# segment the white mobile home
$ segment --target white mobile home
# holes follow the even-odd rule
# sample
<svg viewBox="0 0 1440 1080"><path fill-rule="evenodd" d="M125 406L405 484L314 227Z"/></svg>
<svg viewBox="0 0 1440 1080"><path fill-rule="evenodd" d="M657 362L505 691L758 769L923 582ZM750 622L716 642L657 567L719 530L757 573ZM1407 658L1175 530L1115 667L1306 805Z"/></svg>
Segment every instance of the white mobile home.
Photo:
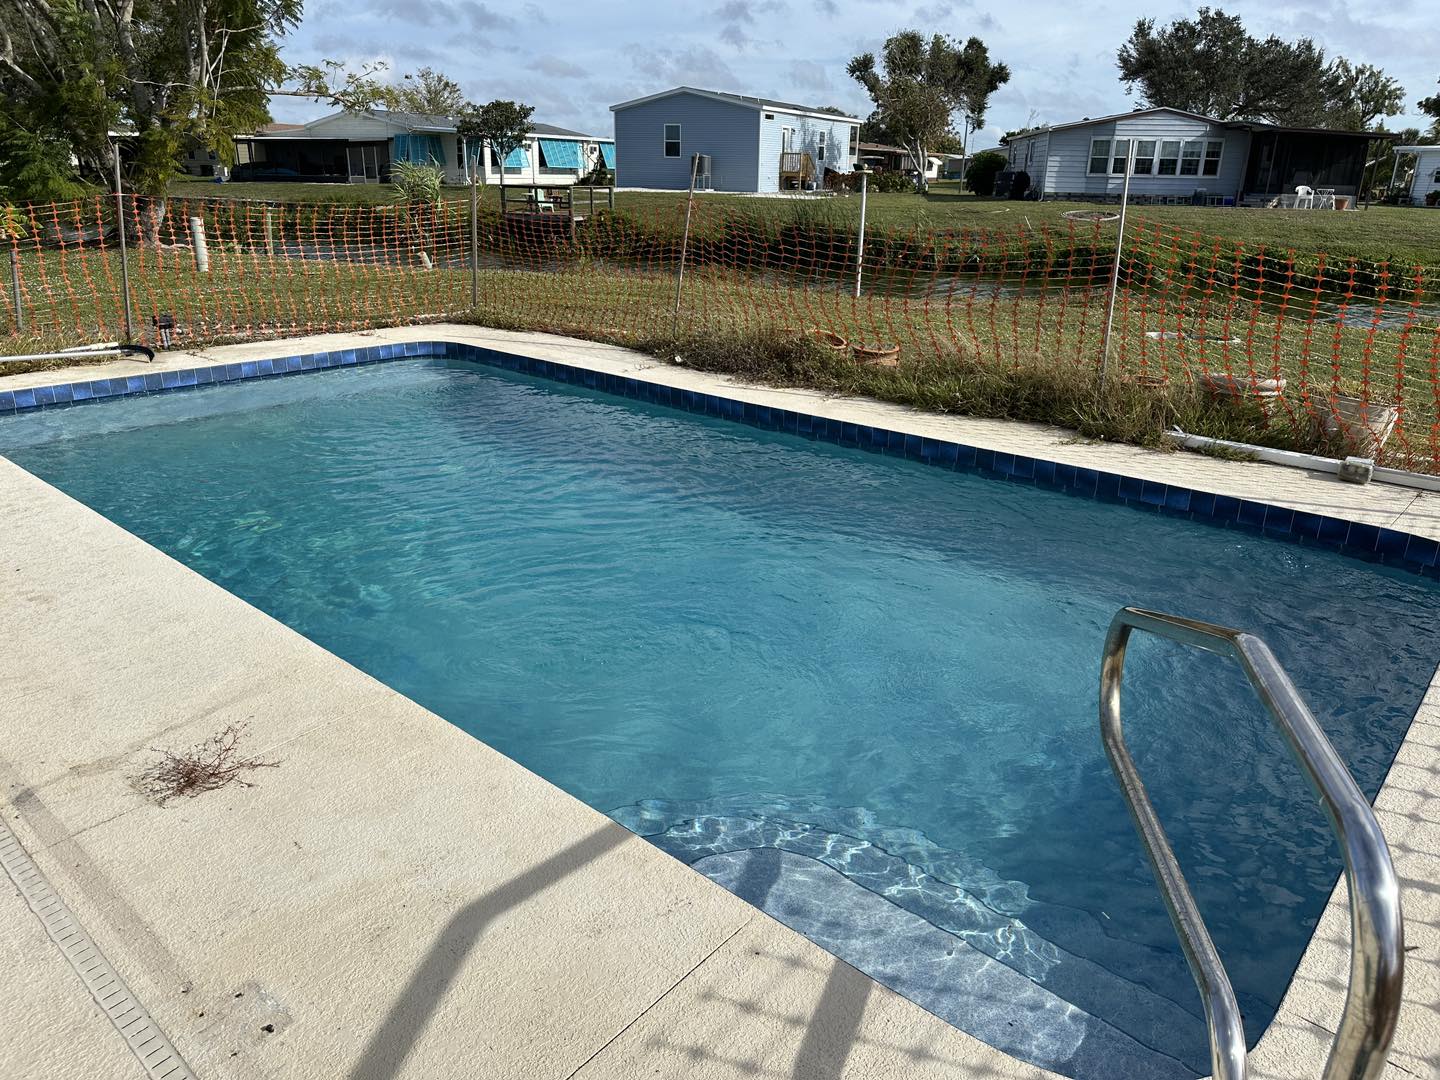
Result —
<svg viewBox="0 0 1440 1080"><path fill-rule="evenodd" d="M614 140L545 124L534 124L524 146L511 153L504 163L493 159L488 147L467 146L458 133L454 118L384 110L343 111L288 130L237 137L237 163L266 167L259 175L284 172L284 178L328 182L374 183L389 182L392 163L403 161L429 162L444 169L449 184L467 183L473 170L483 183L509 183L555 186L575 183L599 164L614 168Z"/></svg>
<svg viewBox="0 0 1440 1080"><path fill-rule="evenodd" d="M1432 145L1408 145L1395 147L1394 152L1397 156L1397 165L1399 155L1415 155L1415 166L1409 189L1411 202L1416 205L1435 205L1440 202L1440 146Z"/></svg>

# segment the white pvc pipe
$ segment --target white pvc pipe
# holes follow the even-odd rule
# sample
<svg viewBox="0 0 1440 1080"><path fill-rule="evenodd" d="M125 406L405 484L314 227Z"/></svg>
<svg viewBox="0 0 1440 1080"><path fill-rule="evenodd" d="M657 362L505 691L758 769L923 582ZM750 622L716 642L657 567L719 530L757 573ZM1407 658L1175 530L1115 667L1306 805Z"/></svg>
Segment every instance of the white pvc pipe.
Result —
<svg viewBox="0 0 1440 1080"><path fill-rule="evenodd" d="M1166 434L1177 445L1190 449L1217 447L1243 453L1264 462L1338 476L1343 463L1337 459L1191 434L1176 428ZM1440 477L1403 470L1376 466L1372 472L1375 481L1421 490L1440 492Z"/></svg>
<svg viewBox="0 0 1440 1080"><path fill-rule="evenodd" d="M189 220L195 262L197 272L205 273L209 271L208 249L205 234L203 220L198 216L192 216Z"/></svg>

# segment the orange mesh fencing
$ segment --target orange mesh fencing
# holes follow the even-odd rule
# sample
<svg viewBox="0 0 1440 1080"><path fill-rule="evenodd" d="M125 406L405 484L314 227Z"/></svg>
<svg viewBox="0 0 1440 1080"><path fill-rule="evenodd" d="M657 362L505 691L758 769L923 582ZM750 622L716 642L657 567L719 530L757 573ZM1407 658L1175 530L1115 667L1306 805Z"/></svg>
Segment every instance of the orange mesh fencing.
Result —
<svg viewBox="0 0 1440 1080"><path fill-rule="evenodd" d="M124 315L119 239L124 222L135 339L153 343L164 326L179 347L448 319L633 343L670 336L771 330L810 335L837 350L882 357L898 347L900 364L1075 368L1154 388L1197 382L1216 393L1258 398L1271 415L1312 420L1389 465L1440 474L1440 270L1243 244L1131 215L1120 262L1108 351L1105 334L1115 243L1114 224L1090 218L1001 229L867 226L861 266L856 225L858 200L695 199L678 310L675 290L685 219L684 197L620 195L620 209L581 188L569 214L564 192L505 215L487 198L476 217L473 253L469 204L361 206L126 196L119 208L113 196L20 209L0 219L12 271L0 305L0 354L17 354L122 338ZM194 239L202 231L209 267L201 271Z"/></svg>

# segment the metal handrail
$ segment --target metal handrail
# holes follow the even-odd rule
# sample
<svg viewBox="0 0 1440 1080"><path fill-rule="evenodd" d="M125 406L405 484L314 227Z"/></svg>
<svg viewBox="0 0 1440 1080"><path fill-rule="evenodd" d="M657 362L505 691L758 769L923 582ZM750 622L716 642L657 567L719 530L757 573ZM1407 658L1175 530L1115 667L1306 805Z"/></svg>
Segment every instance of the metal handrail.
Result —
<svg viewBox="0 0 1440 1080"><path fill-rule="evenodd" d="M1109 627L1101 669L1100 720L1103 743L1146 851L1205 1008L1215 1080L1246 1080L1246 1044L1239 1009L1228 977L1125 742L1121 718L1121 690L1125 652L1132 631L1137 629L1237 660L1276 723L1326 811L1343 852L1351 918L1351 962L1345 1009L1323 1073L1324 1080L1372 1080L1380 1075L1395 1028L1402 997L1404 945L1399 890L1389 850L1373 810L1285 671L1262 640L1243 631L1128 606L1117 613Z"/></svg>

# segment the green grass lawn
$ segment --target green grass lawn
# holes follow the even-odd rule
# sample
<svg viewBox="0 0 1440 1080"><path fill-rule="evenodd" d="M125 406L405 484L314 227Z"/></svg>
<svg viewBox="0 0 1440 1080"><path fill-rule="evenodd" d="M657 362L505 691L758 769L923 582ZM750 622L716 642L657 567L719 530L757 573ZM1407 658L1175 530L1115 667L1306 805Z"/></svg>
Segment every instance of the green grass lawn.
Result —
<svg viewBox="0 0 1440 1080"><path fill-rule="evenodd" d="M1440 210L1376 206L1353 212L1143 205L1130 209L1135 220L1200 234L1231 244L1278 253L1293 250L1308 258L1322 252L1333 258L1440 267ZM1100 209L1095 203L999 201L961 193L955 183L937 183L928 195L875 193L867 198L867 225L879 229L914 229L926 232L969 229L1008 233L1032 232L1043 227L1066 230L1065 211ZM697 229L731 216L774 222L799 222L848 230L858 224L860 199L856 195L818 198L770 198L708 193L697 198ZM173 183L171 193L184 198L222 198L361 206L394 203L393 190L387 185L226 183L192 180ZM616 194L617 210L674 224L683 222L685 193L623 191ZM488 184L480 189L486 206L498 205L498 187ZM446 188L444 197L452 202L468 199L467 188ZM1114 224L1101 227L1105 239L1114 238Z"/></svg>

